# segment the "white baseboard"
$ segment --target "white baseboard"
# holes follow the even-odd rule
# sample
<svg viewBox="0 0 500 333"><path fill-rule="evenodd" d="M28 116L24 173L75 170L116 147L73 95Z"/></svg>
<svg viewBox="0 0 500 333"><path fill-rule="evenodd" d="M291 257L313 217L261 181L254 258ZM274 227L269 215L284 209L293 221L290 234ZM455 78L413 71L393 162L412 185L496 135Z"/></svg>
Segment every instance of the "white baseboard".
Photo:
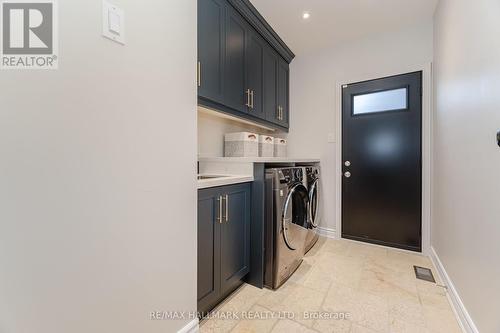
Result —
<svg viewBox="0 0 500 333"><path fill-rule="evenodd" d="M317 230L319 235L328 238L335 239L336 237L336 233L335 229L326 228L322 227L318 227Z"/></svg>
<svg viewBox="0 0 500 333"><path fill-rule="evenodd" d="M199 321L198 319L194 319L181 329L177 332L180 333L198 333L199 331Z"/></svg>
<svg viewBox="0 0 500 333"><path fill-rule="evenodd" d="M437 270L440 277L443 282L448 288L447 295L453 309L462 329L466 333L479 333L479 332L468 312L465 307L454 285L446 271L434 248L431 245L430 253L430 257L433 263Z"/></svg>

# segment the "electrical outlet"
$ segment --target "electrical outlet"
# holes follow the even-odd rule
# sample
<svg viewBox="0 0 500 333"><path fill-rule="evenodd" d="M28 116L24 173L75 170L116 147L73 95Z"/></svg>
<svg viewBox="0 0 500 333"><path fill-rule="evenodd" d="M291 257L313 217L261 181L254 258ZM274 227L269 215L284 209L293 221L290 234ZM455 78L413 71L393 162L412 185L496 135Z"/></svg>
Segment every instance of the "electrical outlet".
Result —
<svg viewBox="0 0 500 333"><path fill-rule="evenodd" d="M328 133L328 137L327 139L328 143L334 143L336 142L336 138L334 133Z"/></svg>

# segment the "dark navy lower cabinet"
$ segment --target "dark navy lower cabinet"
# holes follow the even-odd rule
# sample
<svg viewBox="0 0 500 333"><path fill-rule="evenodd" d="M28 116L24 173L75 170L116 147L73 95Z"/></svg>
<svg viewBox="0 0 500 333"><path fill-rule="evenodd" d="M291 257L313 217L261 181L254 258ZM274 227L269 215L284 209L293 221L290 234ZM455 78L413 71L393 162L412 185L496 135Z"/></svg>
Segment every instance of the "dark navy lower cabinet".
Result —
<svg viewBox="0 0 500 333"><path fill-rule="evenodd" d="M213 307L218 301L220 293L220 226L216 221L219 217L219 193L217 189L207 189L198 191L198 257L198 280L197 284L198 306L199 311L204 311Z"/></svg>
<svg viewBox="0 0 500 333"><path fill-rule="evenodd" d="M249 183L198 190L198 311L205 314L243 283L243 279L250 271L250 235L251 201L251 187Z"/></svg>

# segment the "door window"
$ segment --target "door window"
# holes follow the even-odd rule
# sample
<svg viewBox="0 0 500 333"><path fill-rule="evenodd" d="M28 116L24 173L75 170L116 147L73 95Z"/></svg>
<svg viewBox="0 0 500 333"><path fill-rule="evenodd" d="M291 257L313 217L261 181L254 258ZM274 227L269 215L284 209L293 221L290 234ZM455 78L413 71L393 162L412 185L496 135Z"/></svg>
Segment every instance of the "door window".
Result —
<svg viewBox="0 0 500 333"><path fill-rule="evenodd" d="M403 110L407 109L408 99L408 88L400 88L398 89L394 89L369 93L357 95L353 96L353 115L372 113L379 112L399 110Z"/></svg>

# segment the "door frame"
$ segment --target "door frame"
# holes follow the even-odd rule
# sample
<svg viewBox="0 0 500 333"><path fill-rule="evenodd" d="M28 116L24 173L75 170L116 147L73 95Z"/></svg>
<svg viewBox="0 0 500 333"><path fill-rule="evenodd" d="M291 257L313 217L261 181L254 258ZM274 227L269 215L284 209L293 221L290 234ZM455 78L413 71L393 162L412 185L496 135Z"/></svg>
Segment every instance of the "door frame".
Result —
<svg viewBox="0 0 500 333"><path fill-rule="evenodd" d="M335 239L342 239L342 141L342 87L347 84L377 79L409 73L422 71L422 222L422 254L426 255L430 254L431 214L431 202L432 186L431 182L432 174L432 152L433 132L432 127L433 121L432 98L432 63L427 63L422 65L408 66L394 70L355 76L345 78L336 82L335 89L336 104L335 109L336 115L335 119L336 145L337 147L335 157L336 164L335 171L335 190L337 199L336 202L336 226Z"/></svg>

